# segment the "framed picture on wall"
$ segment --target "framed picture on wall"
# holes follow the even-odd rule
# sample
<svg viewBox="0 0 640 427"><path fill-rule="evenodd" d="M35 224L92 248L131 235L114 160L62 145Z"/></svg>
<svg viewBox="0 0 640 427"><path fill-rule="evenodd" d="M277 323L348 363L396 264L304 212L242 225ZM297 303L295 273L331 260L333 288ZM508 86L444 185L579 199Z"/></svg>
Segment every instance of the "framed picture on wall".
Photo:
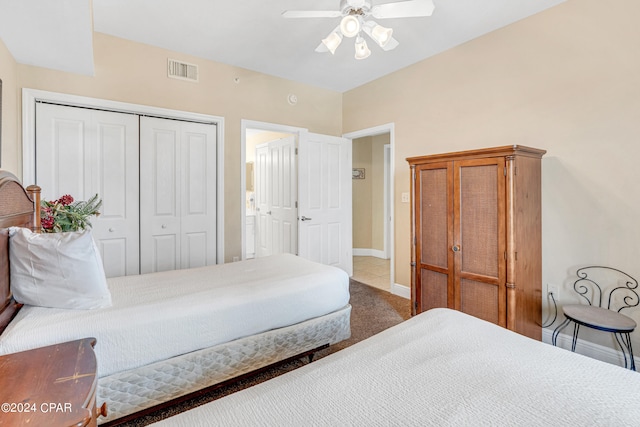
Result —
<svg viewBox="0 0 640 427"><path fill-rule="evenodd" d="M352 173L352 178L355 179L365 179L365 169L363 168L353 168Z"/></svg>

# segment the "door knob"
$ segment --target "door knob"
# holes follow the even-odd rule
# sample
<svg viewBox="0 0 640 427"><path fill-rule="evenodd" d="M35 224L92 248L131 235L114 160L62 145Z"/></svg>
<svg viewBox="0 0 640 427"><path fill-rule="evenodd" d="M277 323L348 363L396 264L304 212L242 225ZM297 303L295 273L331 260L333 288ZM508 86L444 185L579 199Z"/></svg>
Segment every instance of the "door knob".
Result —
<svg viewBox="0 0 640 427"><path fill-rule="evenodd" d="M452 248L453 251L455 252L459 252L460 250L460 246L458 245L454 245Z"/></svg>
<svg viewBox="0 0 640 427"><path fill-rule="evenodd" d="M307 218L309 217L302 216L301 219L301 221L308 221L313 219L311 218Z"/></svg>
<svg viewBox="0 0 640 427"><path fill-rule="evenodd" d="M108 229L108 231L112 233L113 231L114 233L115 229L111 227L111 228Z"/></svg>
<svg viewBox="0 0 640 427"><path fill-rule="evenodd" d="M166 229L167 227L167 225L166 224L162 224L161 227L162 229Z"/></svg>

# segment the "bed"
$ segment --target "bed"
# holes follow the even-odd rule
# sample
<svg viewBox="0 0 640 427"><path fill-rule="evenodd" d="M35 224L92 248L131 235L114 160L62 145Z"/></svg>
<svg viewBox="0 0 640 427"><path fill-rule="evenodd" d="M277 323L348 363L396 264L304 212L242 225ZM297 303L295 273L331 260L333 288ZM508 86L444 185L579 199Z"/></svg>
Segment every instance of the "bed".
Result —
<svg viewBox="0 0 640 427"><path fill-rule="evenodd" d="M160 405L165 405L283 360L308 354L350 337L350 314L348 276L340 269L319 264L288 254L210 267L107 279L112 306L90 310L71 310L18 304L12 297L9 270L9 231L14 234L16 226L39 229L39 215L34 215L34 206L39 206L39 188L32 186L25 190L12 173L0 171L0 353L1 355L85 337L97 338L95 350L98 362L97 404L107 403L108 417L98 419L99 423L115 424L136 417Z"/></svg>
<svg viewBox="0 0 640 427"><path fill-rule="evenodd" d="M345 349L273 379L155 423L153 427L242 426L327 426L344 425L352 426L501 425L505 426L600 425L632 426L640 423L640 374L528 338L493 324L450 309L432 309Z"/></svg>

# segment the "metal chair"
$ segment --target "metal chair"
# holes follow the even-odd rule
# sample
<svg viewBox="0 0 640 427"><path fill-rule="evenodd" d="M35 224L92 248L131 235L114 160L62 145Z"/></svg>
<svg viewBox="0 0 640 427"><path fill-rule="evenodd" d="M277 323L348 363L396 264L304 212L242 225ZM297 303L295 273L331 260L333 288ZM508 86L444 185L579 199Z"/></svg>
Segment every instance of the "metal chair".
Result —
<svg viewBox="0 0 640 427"><path fill-rule="evenodd" d="M574 328L571 352L575 350L580 325L598 330L613 333L622 351L625 362L625 367L635 371L635 364L630 336L637 325L633 319L620 313L622 310L638 306L640 302L638 291L638 281L627 274L614 268L598 266L589 266L577 270L578 279L573 283L574 290L589 304L563 305L562 310L566 318L554 331L552 337L552 344L556 345L558 335L569 323L574 322ZM602 284L609 283L609 287L601 287L598 283Z"/></svg>

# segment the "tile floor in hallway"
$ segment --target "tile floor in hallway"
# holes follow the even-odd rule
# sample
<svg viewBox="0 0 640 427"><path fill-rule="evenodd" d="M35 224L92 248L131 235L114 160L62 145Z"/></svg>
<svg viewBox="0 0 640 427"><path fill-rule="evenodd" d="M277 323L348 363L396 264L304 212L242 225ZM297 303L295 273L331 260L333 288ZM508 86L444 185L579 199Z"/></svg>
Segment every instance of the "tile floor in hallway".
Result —
<svg viewBox="0 0 640 427"><path fill-rule="evenodd" d="M390 260L367 256L353 256L353 274L352 279L365 284L387 291L391 291L390 282Z"/></svg>

